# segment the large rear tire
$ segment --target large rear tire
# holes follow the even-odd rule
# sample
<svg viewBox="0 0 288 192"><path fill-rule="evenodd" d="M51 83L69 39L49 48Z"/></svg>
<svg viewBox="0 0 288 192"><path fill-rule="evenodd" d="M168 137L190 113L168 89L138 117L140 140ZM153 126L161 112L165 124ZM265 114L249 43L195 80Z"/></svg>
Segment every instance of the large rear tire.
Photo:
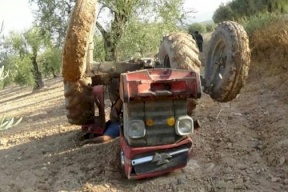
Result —
<svg viewBox="0 0 288 192"><path fill-rule="evenodd" d="M90 40L91 34L94 29L94 24L96 21L96 8L97 0L77 0L71 16L64 44L63 50L62 69L62 73L64 81L64 86L65 106L67 110L67 114L68 122L72 124L82 125L87 124L94 120L94 116L95 110L91 84L91 78L86 77L86 62L88 47Z"/></svg>
<svg viewBox="0 0 288 192"><path fill-rule="evenodd" d="M205 67L205 77L204 92L208 93L213 100L220 102L227 102L233 100L239 93L245 82L247 78L250 64L250 53L249 42L248 37L246 32L242 26L235 22L230 21L226 21L220 24L219 24L212 36L209 45L207 53L207 59Z"/></svg>
<svg viewBox="0 0 288 192"><path fill-rule="evenodd" d="M164 36L160 45L158 59L159 57L161 67L167 68L182 69L192 70L200 75L200 71L201 63L199 59L199 51L196 44L191 35L181 32L174 32ZM195 108L196 108L197 102L195 99L189 98L187 101L187 114L192 115Z"/></svg>
<svg viewBox="0 0 288 192"><path fill-rule="evenodd" d="M199 52L193 39L191 35L181 32L173 32L163 37L163 39L160 45L158 58L159 58L161 66L167 68L183 69L192 70L198 73L200 73L201 61L200 63L199 56Z"/></svg>

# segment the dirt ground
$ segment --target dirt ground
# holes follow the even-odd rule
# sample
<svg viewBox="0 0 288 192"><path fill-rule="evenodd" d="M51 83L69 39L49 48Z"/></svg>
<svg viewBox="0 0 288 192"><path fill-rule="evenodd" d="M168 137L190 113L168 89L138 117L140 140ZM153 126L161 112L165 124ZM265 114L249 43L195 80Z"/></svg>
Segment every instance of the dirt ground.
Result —
<svg viewBox="0 0 288 192"><path fill-rule="evenodd" d="M227 103L217 103L204 94L200 100L195 116L200 120L202 127L191 136L194 142L194 156L184 169L156 178L137 181L127 180L119 170L119 138L107 144L87 145L80 148L77 144L77 136L81 127L68 124L65 116L62 78L45 80L46 87L40 91L34 92L29 88L11 87L0 91L0 115L23 117L22 122L17 126L0 133L0 192L61 191L93 191L97 192L114 191L156 192L161 191L181 192L188 191L211 192L222 191L226 192L241 191L288 191L288 99L287 68L282 70L282 73L269 75L255 68L251 69L249 78L240 95L234 101Z"/></svg>

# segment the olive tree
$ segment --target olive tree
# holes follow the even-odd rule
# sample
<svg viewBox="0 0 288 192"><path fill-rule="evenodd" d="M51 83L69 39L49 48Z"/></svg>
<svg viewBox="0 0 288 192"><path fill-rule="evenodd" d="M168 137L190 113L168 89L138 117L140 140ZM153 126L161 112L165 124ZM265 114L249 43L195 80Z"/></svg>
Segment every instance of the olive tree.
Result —
<svg viewBox="0 0 288 192"><path fill-rule="evenodd" d="M145 1L139 0L99 0L98 18L96 24L98 31L102 36L101 40L103 44L105 56L105 60L117 60L119 55L119 47L124 41L122 39L125 33L131 25L135 24L135 19L138 21L137 26L140 23L144 24L151 23L173 27L181 25L186 21L187 17L191 16L192 10L186 10L184 6L184 0L149 0ZM36 12L35 11L36 22L41 28L43 33L47 33L60 48L64 38L69 16L75 3L75 0L30 0L30 2L36 4L38 8ZM161 29L160 33L164 31Z"/></svg>
<svg viewBox="0 0 288 192"><path fill-rule="evenodd" d="M18 124L22 121L22 118L19 118L15 123L15 121L14 117L10 118L11 119L4 117L6 116L1 116L0 119L0 131L2 131L10 128ZM0 68L0 82L1 84L3 80L8 77L8 73L4 71L4 67L3 64ZM2 21L2 24L0 28L0 36L3 30L4 23ZM2 40L0 43L1 47L2 45Z"/></svg>
<svg viewBox="0 0 288 192"><path fill-rule="evenodd" d="M33 85L34 89L41 89L44 85L41 72L39 68L38 58L40 53L45 47L45 39L41 33L40 29L36 27L32 27L23 33L19 33L11 32L5 39L2 52L2 59L1 63L10 71L9 79L8 77L6 81L15 82L21 85Z"/></svg>

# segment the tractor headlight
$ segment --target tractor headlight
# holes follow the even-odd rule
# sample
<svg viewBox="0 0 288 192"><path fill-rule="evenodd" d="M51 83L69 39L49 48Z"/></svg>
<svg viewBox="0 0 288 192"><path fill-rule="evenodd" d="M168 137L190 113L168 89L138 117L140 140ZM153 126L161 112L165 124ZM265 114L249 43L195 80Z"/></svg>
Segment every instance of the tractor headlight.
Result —
<svg viewBox="0 0 288 192"><path fill-rule="evenodd" d="M175 130L177 134L182 136L186 135L190 135L188 134L193 133L194 129L194 125L193 120L190 116L187 115L185 116L178 117L178 118L175 125Z"/></svg>
<svg viewBox="0 0 288 192"><path fill-rule="evenodd" d="M135 139L144 137L146 133L145 125L143 121L141 120L131 120L130 122L129 120L128 127L128 133L129 137Z"/></svg>

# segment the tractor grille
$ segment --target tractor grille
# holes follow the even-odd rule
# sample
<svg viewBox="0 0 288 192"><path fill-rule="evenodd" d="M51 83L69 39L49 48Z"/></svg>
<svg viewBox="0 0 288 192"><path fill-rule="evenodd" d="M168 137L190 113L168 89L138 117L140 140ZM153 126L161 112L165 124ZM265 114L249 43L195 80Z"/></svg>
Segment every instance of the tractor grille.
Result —
<svg viewBox="0 0 288 192"><path fill-rule="evenodd" d="M160 101L159 100L155 101L150 101L135 103L132 104L128 103L126 107L128 108L126 116L127 119L140 119L145 122L147 118L153 120L153 126L146 126L146 135L144 138L134 139L130 139L126 133L125 137L130 146L154 146L159 145L170 144L174 143L182 137L176 134L174 126L169 126L167 123L168 118L172 117L176 119L179 116L186 115L187 111L186 100L164 100ZM125 114L124 117L125 120Z"/></svg>
<svg viewBox="0 0 288 192"><path fill-rule="evenodd" d="M146 102L145 105L145 119L151 119L155 122L153 126L146 126L146 138L147 145L160 145L174 143L177 139L178 138L175 132L175 130L174 126L168 126L167 123L167 119L171 117L174 117L173 102L171 100L165 101L154 101Z"/></svg>

